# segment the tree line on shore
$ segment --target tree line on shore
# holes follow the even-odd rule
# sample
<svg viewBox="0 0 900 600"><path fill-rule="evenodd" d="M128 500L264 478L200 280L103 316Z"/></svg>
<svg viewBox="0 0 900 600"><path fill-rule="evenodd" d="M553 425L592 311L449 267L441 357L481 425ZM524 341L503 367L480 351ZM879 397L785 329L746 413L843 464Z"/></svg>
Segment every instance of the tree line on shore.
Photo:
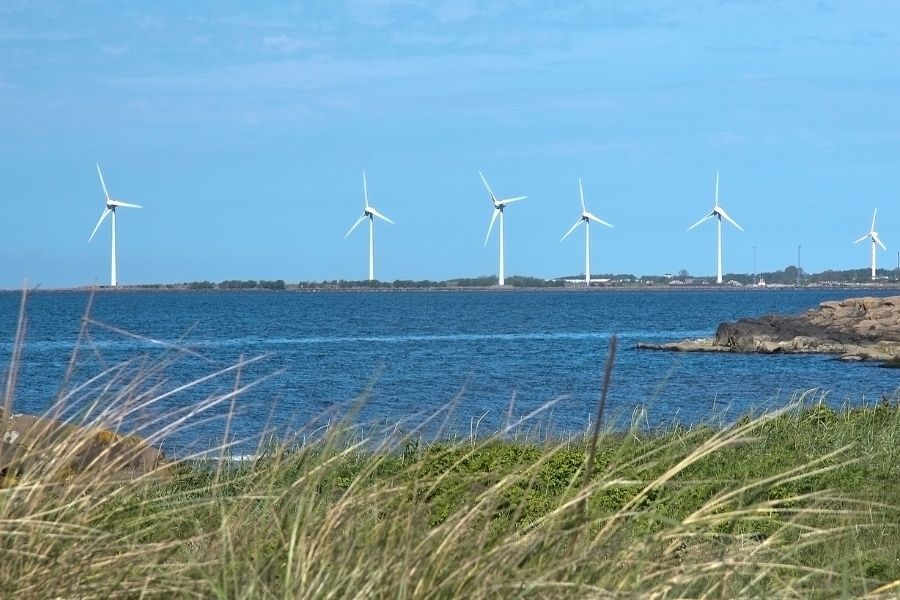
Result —
<svg viewBox="0 0 900 600"><path fill-rule="evenodd" d="M440 281L426 280L398 279L391 281L343 280L303 281L289 284L282 280L226 280L216 283L207 280L168 284L144 284L127 286L133 288L171 290L216 290L237 291L241 290L274 291L316 289L429 289L488 288L496 286L496 277L491 275L469 278L460 278ZM762 281L769 285L833 285L871 284L870 272L868 268L845 270L828 270L812 274L803 271L792 265L778 271L762 272L755 275L743 273L725 274L724 279L730 285L752 286ZM715 276L692 276L683 269L677 274L635 276L631 274L592 274L592 287L666 286L689 285L715 285ZM521 288L562 288L583 285L583 275L570 275L548 279L526 276L511 276L506 278L506 287ZM878 269L876 273L879 281L886 284L900 280L897 270Z"/></svg>

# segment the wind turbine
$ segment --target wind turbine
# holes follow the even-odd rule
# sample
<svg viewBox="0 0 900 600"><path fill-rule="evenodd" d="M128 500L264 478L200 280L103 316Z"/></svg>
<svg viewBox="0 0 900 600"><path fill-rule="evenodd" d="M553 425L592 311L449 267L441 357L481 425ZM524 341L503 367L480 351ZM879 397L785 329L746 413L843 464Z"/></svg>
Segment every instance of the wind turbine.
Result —
<svg viewBox="0 0 900 600"><path fill-rule="evenodd" d="M871 248L871 278L874 282L876 278L876 244L885 250L887 249L880 239L879 235L875 230L875 222L877 214L877 207L873 214L872 226L869 233L866 234L854 242L854 244L861 242L868 238L871 238L872 247Z"/></svg>
<svg viewBox="0 0 900 600"><path fill-rule="evenodd" d="M368 277L369 281L374 281L374 217L377 217L389 223L394 224L394 222L379 212L373 207L369 205L367 193L367 184L365 172L363 170L364 198L364 210L362 215L353 225L345 236L345 240L365 219L369 218L369 273Z"/></svg>
<svg viewBox="0 0 900 600"><path fill-rule="evenodd" d="M719 204L719 173L717 169L716 175L715 202L714 207L710 213L705 216L686 230L689 231L707 220L715 217L717 220L718 233L717 258L717 283L722 285L723 281L722 252L722 220L723 218L741 231L744 231L742 227L735 222L725 211Z"/></svg>
<svg viewBox="0 0 900 600"><path fill-rule="evenodd" d="M110 285L114 288L117 284L116 240L116 210L118 207L131 208L143 208L139 205L133 204L117 200L111 198L106 187L98 162L97 164L97 170L104 193L106 202L105 207L89 239L90 242L107 216L111 215L112 223L111 277L111 281Z"/></svg>
<svg viewBox="0 0 900 600"><path fill-rule="evenodd" d="M494 208L489 227L484 244L485 248L494 224L499 214L499 270L498 283L501 287L505 284L504 265L504 208L510 204L527 198L527 196L521 196L508 199L497 199L481 171L478 172L488 192Z"/></svg>
<svg viewBox="0 0 900 600"><path fill-rule="evenodd" d="M585 226L585 284L590 287L590 239L589 228L590 220L611 228L614 226L600 219L586 210L583 191L582 181L579 177L579 187L581 207L582 211L580 217L570 229L562 237L560 241L562 241L572 233L582 222Z"/></svg>

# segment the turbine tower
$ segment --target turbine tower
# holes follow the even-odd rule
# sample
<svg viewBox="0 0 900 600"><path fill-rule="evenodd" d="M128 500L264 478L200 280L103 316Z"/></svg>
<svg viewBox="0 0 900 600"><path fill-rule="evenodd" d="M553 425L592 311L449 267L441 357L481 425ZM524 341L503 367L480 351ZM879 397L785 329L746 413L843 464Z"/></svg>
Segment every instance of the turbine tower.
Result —
<svg viewBox="0 0 900 600"><path fill-rule="evenodd" d="M879 235L875 230L875 224L877 213L877 207L873 214L873 218L870 232L866 234L854 242L854 244L861 242L868 238L871 238L871 278L873 282L876 278L876 244L885 250L887 249L880 239Z"/></svg>
<svg viewBox="0 0 900 600"><path fill-rule="evenodd" d="M611 228L614 226L600 219L586 210L583 191L582 181L579 177L579 187L581 207L581 214L579 218L575 223L562 237L560 241L562 241L572 233L582 222L585 226L585 282L586 286L590 286L590 239L589 228L590 220Z"/></svg>
<svg viewBox="0 0 900 600"><path fill-rule="evenodd" d="M118 207L131 208L143 208L139 205L133 204L117 200L111 198L105 185L99 163L97 163L97 169L98 173L105 197L106 202L105 207L89 239L90 242L107 216L111 215L111 224L112 230L111 241L111 280L110 285L114 288L117 284L116 236L116 210Z"/></svg>
<svg viewBox="0 0 900 600"><path fill-rule="evenodd" d="M369 218L369 268L368 281L375 281L374 272L374 217L377 217L389 223L394 224L394 222L379 212L369 204L367 194L367 184L365 172L363 170L364 198L364 210L362 215L353 225L345 236L345 240L350 234L350 233L366 219Z"/></svg>
<svg viewBox="0 0 900 600"><path fill-rule="evenodd" d="M485 248L495 222L499 214L499 267L498 284L501 286L505 285L504 260L504 208L510 204L527 198L527 196L522 196L506 199L497 199L481 171L478 172L490 196L491 201L494 207L489 227L484 244Z"/></svg>
<svg viewBox="0 0 900 600"><path fill-rule="evenodd" d="M717 283L722 285L723 281L722 250L722 220L723 218L741 231L744 231L742 227L735 222L725 211L719 204L719 173L717 169L716 176L715 199L714 207L711 212L702 218L696 223L687 229L689 231L707 220L715 217L717 221L718 238L717 245Z"/></svg>

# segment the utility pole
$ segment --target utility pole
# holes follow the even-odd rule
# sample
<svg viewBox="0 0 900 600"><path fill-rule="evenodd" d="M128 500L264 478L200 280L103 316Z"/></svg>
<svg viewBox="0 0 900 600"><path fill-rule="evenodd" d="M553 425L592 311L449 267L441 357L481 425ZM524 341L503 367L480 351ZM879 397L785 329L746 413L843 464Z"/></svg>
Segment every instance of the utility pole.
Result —
<svg viewBox="0 0 900 600"><path fill-rule="evenodd" d="M900 251L898 251L897 258L897 281L900 281Z"/></svg>
<svg viewBox="0 0 900 600"><path fill-rule="evenodd" d="M801 280L801 249L802 245L798 244L797 253L797 277L796 286L799 288Z"/></svg>
<svg viewBox="0 0 900 600"><path fill-rule="evenodd" d="M755 285L757 282L757 264L756 260L757 256L757 246L753 245L753 284Z"/></svg>

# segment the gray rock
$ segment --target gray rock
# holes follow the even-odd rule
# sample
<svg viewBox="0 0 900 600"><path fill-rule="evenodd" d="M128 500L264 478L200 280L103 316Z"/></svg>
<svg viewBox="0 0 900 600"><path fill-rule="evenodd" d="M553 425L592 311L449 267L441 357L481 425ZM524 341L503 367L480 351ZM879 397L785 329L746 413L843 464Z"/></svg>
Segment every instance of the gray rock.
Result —
<svg viewBox="0 0 900 600"><path fill-rule="evenodd" d="M779 352L783 350L782 346L776 342L764 341L758 346L757 351L761 353L769 354Z"/></svg>
<svg viewBox="0 0 900 600"><path fill-rule="evenodd" d="M759 353L815 353L838 354L847 360L897 360L900 356L900 297L877 298L865 297L820 303L818 308L809 310L799 315L770 315L755 319L741 319L733 323L720 323L712 339L693 340L664 344L639 344L638 348L685 351Z"/></svg>
<svg viewBox="0 0 900 600"><path fill-rule="evenodd" d="M85 474L100 474L107 480L134 478L156 471L162 472L164 467L171 465L162 451L150 445L140 437L122 435L112 430L103 428L68 424L53 419L25 414L9 414L0 409L0 480L13 480L25 471L41 471L56 479L66 479Z"/></svg>

